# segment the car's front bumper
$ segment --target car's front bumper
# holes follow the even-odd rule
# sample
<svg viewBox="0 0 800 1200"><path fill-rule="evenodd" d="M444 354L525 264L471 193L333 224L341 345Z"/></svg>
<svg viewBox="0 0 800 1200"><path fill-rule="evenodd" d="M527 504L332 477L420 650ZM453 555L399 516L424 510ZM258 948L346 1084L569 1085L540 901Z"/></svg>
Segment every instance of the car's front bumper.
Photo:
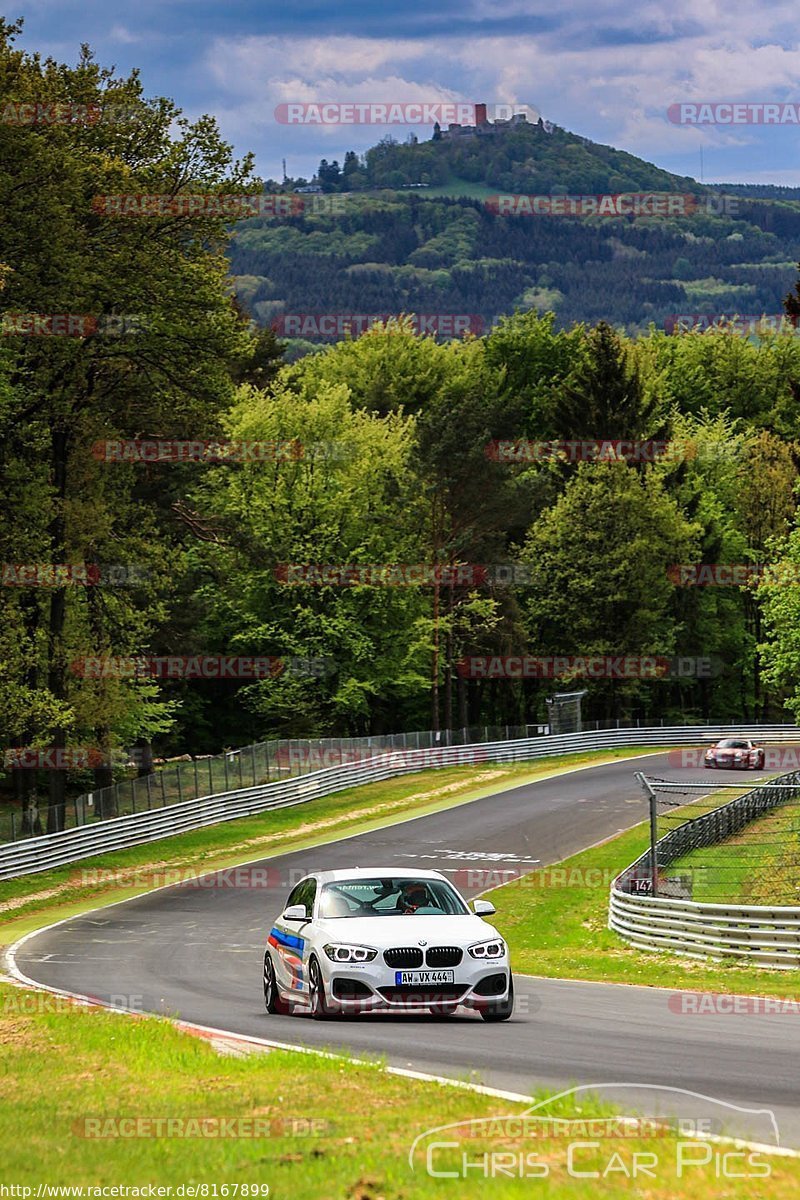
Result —
<svg viewBox="0 0 800 1200"><path fill-rule="evenodd" d="M758 761L751 761L748 759L732 759L718 756L714 756L705 760L707 766L715 766L721 769L755 769L759 766Z"/></svg>
<svg viewBox="0 0 800 1200"><path fill-rule="evenodd" d="M410 1011L461 1005L479 1010L508 999L511 973L507 955L491 960L473 960L465 953L462 963L453 968L453 982L409 986L399 982L397 969L387 966L379 959L369 964L325 963L322 969L328 1000L343 1012L396 1011Z"/></svg>

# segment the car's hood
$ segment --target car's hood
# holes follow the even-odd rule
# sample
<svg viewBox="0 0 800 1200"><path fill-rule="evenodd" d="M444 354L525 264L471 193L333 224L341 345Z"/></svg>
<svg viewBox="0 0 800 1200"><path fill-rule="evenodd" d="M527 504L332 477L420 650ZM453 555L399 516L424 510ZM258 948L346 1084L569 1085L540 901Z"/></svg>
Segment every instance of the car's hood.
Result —
<svg viewBox="0 0 800 1200"><path fill-rule="evenodd" d="M456 945L464 947L479 941L499 936L496 930L479 916L470 914L459 916L428 916L424 915L338 918L319 921L317 929L325 935L342 942L367 945L379 949L394 947L417 946L422 939L428 945Z"/></svg>

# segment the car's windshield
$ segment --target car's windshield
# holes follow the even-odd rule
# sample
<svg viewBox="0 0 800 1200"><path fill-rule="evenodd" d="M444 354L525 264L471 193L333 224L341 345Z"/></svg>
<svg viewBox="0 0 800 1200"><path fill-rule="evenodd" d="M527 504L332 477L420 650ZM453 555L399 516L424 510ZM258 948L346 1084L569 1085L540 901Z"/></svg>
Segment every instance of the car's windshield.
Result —
<svg viewBox="0 0 800 1200"><path fill-rule="evenodd" d="M321 918L335 918L413 915L464 915L470 912L448 881L426 878L380 876L382 877L345 879L324 885L321 893L319 912Z"/></svg>
<svg viewBox="0 0 800 1200"><path fill-rule="evenodd" d="M741 741L729 739L725 739L718 743L718 748L722 748L745 749L749 749L749 743L745 741Z"/></svg>

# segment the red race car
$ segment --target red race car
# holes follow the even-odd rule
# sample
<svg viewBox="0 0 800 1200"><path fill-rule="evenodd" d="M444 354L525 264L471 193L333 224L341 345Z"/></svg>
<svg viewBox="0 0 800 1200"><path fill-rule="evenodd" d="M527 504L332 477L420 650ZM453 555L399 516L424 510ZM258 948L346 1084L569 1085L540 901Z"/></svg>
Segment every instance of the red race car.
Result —
<svg viewBox="0 0 800 1200"><path fill-rule="evenodd" d="M705 768L752 769L763 769L765 764L765 749L756 745L752 740L729 738L720 740L717 744L706 751L704 759Z"/></svg>

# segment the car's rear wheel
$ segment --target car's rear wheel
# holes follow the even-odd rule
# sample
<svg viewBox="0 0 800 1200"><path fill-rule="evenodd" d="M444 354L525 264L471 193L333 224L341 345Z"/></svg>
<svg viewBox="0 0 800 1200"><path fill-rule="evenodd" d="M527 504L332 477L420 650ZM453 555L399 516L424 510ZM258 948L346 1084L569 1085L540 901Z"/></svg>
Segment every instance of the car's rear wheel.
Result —
<svg viewBox="0 0 800 1200"><path fill-rule="evenodd" d="M481 1016L484 1021L489 1022L497 1022L504 1021L510 1018L513 1013L514 1005L514 996L513 977L510 976L508 994L504 1000L495 1002L481 1009Z"/></svg>
<svg viewBox="0 0 800 1200"><path fill-rule="evenodd" d="M316 959L312 958L309 965L309 995L311 1016L316 1019L325 1019L337 1014L338 1010L330 1002L327 997L320 967Z"/></svg>
<svg viewBox="0 0 800 1200"><path fill-rule="evenodd" d="M265 952L264 961L263 980L265 1008L268 1013L275 1015L288 1015L290 1011L290 1006L281 996L279 992L273 964L269 953Z"/></svg>

